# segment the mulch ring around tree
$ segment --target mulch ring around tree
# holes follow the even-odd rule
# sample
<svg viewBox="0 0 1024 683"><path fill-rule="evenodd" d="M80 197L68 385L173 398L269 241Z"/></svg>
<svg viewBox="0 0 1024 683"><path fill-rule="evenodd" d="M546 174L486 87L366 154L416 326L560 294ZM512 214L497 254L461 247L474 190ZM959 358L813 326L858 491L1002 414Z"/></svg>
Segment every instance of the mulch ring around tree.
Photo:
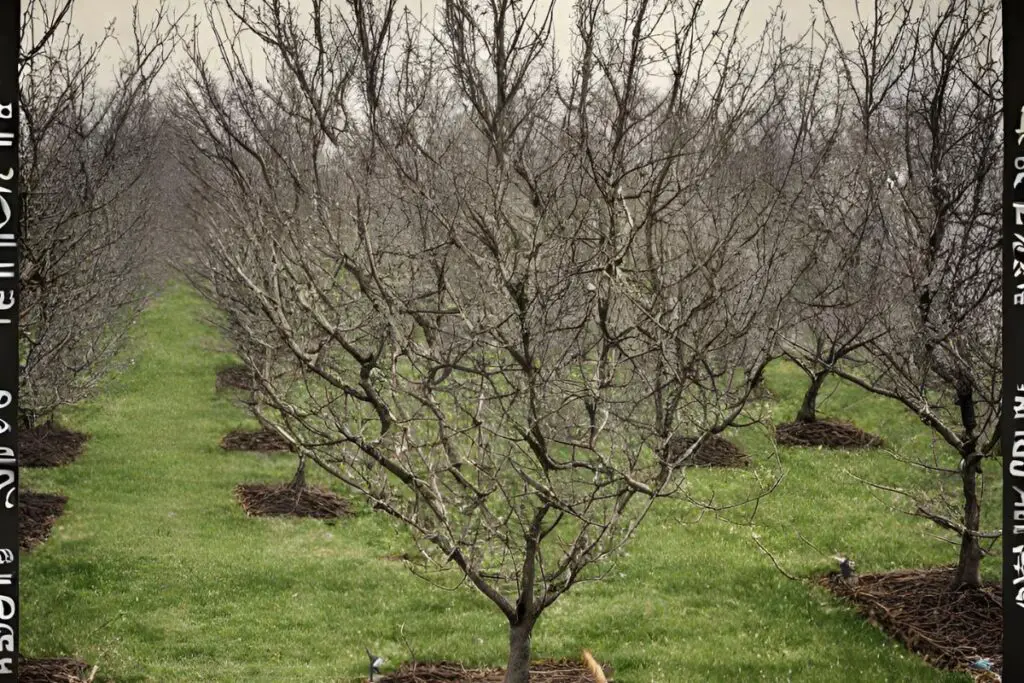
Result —
<svg viewBox="0 0 1024 683"><path fill-rule="evenodd" d="M18 677L19 683L90 683L93 679L96 670L94 666L91 672L89 665L80 660L72 658L27 658L19 656L19 673Z"/></svg>
<svg viewBox="0 0 1024 683"><path fill-rule="evenodd" d="M350 514L350 506L348 502L327 489L313 486L308 486L297 489L288 484L271 484L256 483L238 485L235 489L235 495L248 516L289 516L331 519L342 517Z"/></svg>
<svg viewBox="0 0 1024 683"><path fill-rule="evenodd" d="M256 431L234 430L223 437L220 444L223 449L233 451L278 452L290 450L290 444L278 432L267 429L262 429Z"/></svg>
<svg viewBox="0 0 1024 683"><path fill-rule="evenodd" d="M88 435L51 425L44 424L33 428L20 430L18 434L19 456L19 465L26 467L54 467L68 464L78 458L84 450Z"/></svg>
<svg viewBox="0 0 1024 683"><path fill-rule="evenodd" d="M385 555L381 558L390 561L400 562L407 561L411 562L417 559L416 555L409 551L402 552L396 552Z"/></svg>
<svg viewBox="0 0 1024 683"><path fill-rule="evenodd" d="M30 550L45 541L49 536L55 521L63 512L68 499L60 494L38 493L22 489L19 493L19 546L25 550Z"/></svg>
<svg viewBox="0 0 1024 683"><path fill-rule="evenodd" d="M717 435L708 435L699 447L684 463L689 466L708 467L747 467L750 463L749 457L736 446L727 440ZM693 437L676 436L671 439L668 447L669 453L677 457L682 456L691 445L697 440Z"/></svg>
<svg viewBox="0 0 1024 683"><path fill-rule="evenodd" d="M219 371L216 376L216 386L218 390L235 389L250 391L255 388L255 380L252 374L245 366L238 365L228 367Z"/></svg>
<svg viewBox="0 0 1024 683"><path fill-rule="evenodd" d="M849 423L835 420L817 420L813 422L791 422L778 425L775 431L776 442L780 445L787 446L808 447L821 446L840 449L863 448L875 448L883 446L883 440L879 437L868 433Z"/></svg>
<svg viewBox="0 0 1024 683"><path fill-rule="evenodd" d="M854 583L847 583L836 572L821 578L819 583L838 595L854 603L858 611L872 623L938 668L965 671L975 674L979 680L994 680L992 674L969 669L970 664L982 658L991 659L993 672L999 673L1002 669L1002 637L1003 633L1002 590L999 584L988 585L979 590L949 591L953 568L934 569L912 570L860 575Z"/></svg>
<svg viewBox="0 0 1024 683"><path fill-rule="evenodd" d="M505 669L491 668L469 669L457 663L449 662L425 663L413 662L403 664L396 672L382 675L378 683L438 683L442 682L475 683L504 683ZM531 663L530 672L531 683L595 683L595 677L578 661L560 660L562 661L540 661ZM608 681L612 681L610 667L602 665Z"/></svg>

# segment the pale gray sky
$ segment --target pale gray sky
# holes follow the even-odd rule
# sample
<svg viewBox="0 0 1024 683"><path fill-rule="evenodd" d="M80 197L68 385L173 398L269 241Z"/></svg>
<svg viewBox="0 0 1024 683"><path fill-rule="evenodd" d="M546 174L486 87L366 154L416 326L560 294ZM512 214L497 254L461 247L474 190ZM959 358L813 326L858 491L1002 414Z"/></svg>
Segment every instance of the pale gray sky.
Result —
<svg viewBox="0 0 1024 683"><path fill-rule="evenodd" d="M130 28L132 0L78 0L72 24L90 40L97 40L102 37L104 29L112 20L116 21L117 32L121 34ZM788 34L794 36L808 27L811 16L810 8L817 0L780 0L787 19ZM776 0L752 0L745 16L745 22L750 36L757 35L776 4ZM568 45L568 33L569 19L573 4L572 0L556 0L556 15L555 32L560 52ZM830 12L841 29L845 29L855 17L855 0L826 0ZM728 0L706 0L704 9L708 17L716 16L726 5ZM139 6L144 18L159 5L159 0L139 0ZM432 13L436 0L404 0L416 5L421 3L425 12ZM191 0L192 11L205 18L203 8L206 0ZM107 64L112 65L114 56L118 53L115 46L104 52ZM189 6L188 0L170 0L170 7L184 9ZM862 11L870 12L873 0L861 0Z"/></svg>
<svg viewBox="0 0 1024 683"><path fill-rule="evenodd" d="M107 23L115 18L120 26L130 21L131 0L78 0L74 25L90 37L99 37ZM806 26L810 16L809 7L815 0L781 0L782 7L796 30L798 26ZM759 26L768 16L775 4L775 0L753 0L748 11L748 20L752 26ZM826 0L829 11L845 25L855 17L853 0ZM571 0L556 0L559 6L556 10L561 16L560 24L564 26L572 6ZM726 0L706 0L705 7L709 14L719 12L726 4ZM138 0L143 14L158 6L158 0ZM424 9L430 11L434 4L434 0L423 0ZM172 7L178 2L182 8L189 6L187 0L171 0ZM192 0L193 9L201 8L203 0ZM872 3L868 0L860 4L869 8Z"/></svg>
<svg viewBox="0 0 1024 683"><path fill-rule="evenodd" d="M119 24L130 19L131 0L78 0L78 9L74 25L91 36L99 36L107 22L116 18ZM808 8L813 0L782 0L783 9L794 23L805 23L809 15ZM846 22L854 18L854 0L828 0L829 11ZM748 11L751 22L760 23L768 16L770 9L776 4L771 0L753 0ZM726 0L707 0L705 6L708 12L718 12L726 5ZM159 0L139 0L139 5L144 13L157 6ZM571 0L565 0L561 5L563 17L568 17L572 4ZM434 3L430 0L424 0L423 5L428 11ZM195 0L192 5L198 8L203 0ZM186 0L178 0L182 7L188 6ZM870 0L862 5L870 6Z"/></svg>

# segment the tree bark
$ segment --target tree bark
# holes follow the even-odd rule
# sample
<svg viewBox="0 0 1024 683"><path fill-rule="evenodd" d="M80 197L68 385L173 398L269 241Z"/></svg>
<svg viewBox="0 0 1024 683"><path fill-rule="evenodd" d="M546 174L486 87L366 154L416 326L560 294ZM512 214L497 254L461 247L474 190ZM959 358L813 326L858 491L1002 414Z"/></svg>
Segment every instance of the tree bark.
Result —
<svg viewBox="0 0 1024 683"><path fill-rule="evenodd" d="M306 486L306 479L305 474L306 464L306 460L305 456L299 455L299 464L294 476L289 485L292 490L303 490Z"/></svg>
<svg viewBox="0 0 1024 683"><path fill-rule="evenodd" d="M823 384L829 373L828 369L816 373L811 376L811 383L806 392L803 401L796 418L798 422L810 423L817 421L816 405L817 399Z"/></svg>
<svg viewBox="0 0 1024 683"><path fill-rule="evenodd" d="M980 468L981 458L975 454L970 454L964 460L964 466L961 474L964 504L964 523L965 531L962 535L959 557L951 588L955 590L961 588L981 588L980 567L982 555L979 538L973 532L980 530L980 504L977 493L977 475Z"/></svg>
<svg viewBox="0 0 1024 683"><path fill-rule="evenodd" d="M38 421L34 413L29 411L19 410L18 417L18 426L19 430L28 431L34 429Z"/></svg>
<svg viewBox="0 0 1024 683"><path fill-rule="evenodd" d="M509 642L509 651L507 669L504 683L529 683L530 677L530 665L532 630L535 622L533 618L523 618L514 623L510 623Z"/></svg>

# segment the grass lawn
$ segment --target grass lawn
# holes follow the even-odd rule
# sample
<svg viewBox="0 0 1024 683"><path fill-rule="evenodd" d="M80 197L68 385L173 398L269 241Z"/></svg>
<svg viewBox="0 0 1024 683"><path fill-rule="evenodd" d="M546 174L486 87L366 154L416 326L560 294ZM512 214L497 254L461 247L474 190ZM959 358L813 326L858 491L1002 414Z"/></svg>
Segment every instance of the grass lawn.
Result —
<svg viewBox="0 0 1024 683"><path fill-rule="evenodd" d="M409 656L406 640L418 657L503 666L507 640L506 624L496 608L472 590L431 586L384 556L403 546L390 521L358 502L356 515L333 525L311 520L246 518L231 494L235 484L252 481L285 482L295 469L289 454L223 453L217 442L228 430L250 424L229 396L214 391L215 371L233 362L213 330L199 322L204 305L189 291L177 286L158 299L140 322L128 353L136 363L89 403L66 413L66 425L93 435L79 461L59 470L22 470L24 487L68 495L67 509L48 541L22 558L22 651L28 656L76 656L99 666L102 680L177 682L201 681L299 683L360 680L366 673L365 646L386 658L385 672ZM534 636L534 656L576 658L584 646L615 668L616 683L696 681L967 681L967 676L939 673L882 635L823 590L785 579L758 550L740 521L707 517L697 524L688 506L674 501L657 508L605 582L580 585L543 615ZM933 526L892 512L850 474L893 482L909 482L914 475L880 451L849 453L812 449L783 449L780 455L787 472L780 489L759 508L755 530L787 571L804 577L828 571L834 563L802 541L797 532L829 555L836 549L851 554L862 573L953 562L956 549L927 537ZM932 449L931 433L897 407L833 382L822 395L822 414L846 418L904 448ZM778 422L793 418L806 380L798 370L782 365L773 368L766 383L782 400L772 408ZM690 474L698 489L729 492L735 471L701 471ZM750 429L729 435L764 463L771 448L763 433ZM990 486L986 519L998 526L999 491ZM987 575L998 576L997 557L984 564ZM311 482L330 483L312 464Z"/></svg>

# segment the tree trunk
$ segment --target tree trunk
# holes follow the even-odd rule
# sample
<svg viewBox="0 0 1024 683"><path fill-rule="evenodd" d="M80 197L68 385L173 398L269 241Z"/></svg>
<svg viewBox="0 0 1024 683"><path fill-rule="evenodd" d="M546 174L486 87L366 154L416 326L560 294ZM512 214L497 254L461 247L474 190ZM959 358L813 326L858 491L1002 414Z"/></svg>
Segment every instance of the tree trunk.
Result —
<svg viewBox="0 0 1024 683"><path fill-rule="evenodd" d="M972 588L981 588L980 566L982 555L979 538L971 533L962 534L959 557L951 588L955 590L963 587ZM980 504L977 493L977 476L982 458L972 453L964 459L964 466L961 474L964 503L964 525L967 532L977 532L980 528Z"/></svg>
<svg viewBox="0 0 1024 683"><path fill-rule="evenodd" d="M18 416L18 429L24 431L31 431L35 426L37 421L35 415L28 411L19 411Z"/></svg>
<svg viewBox="0 0 1024 683"><path fill-rule="evenodd" d="M306 486L306 480L305 475L306 461L305 456L299 455L299 464L294 476L289 485L293 490L303 490Z"/></svg>
<svg viewBox="0 0 1024 683"><path fill-rule="evenodd" d="M534 623L533 619L525 618L510 626L509 641L509 651L507 669L504 683L529 683L530 677L531 639Z"/></svg>
<svg viewBox="0 0 1024 683"><path fill-rule="evenodd" d="M759 369L752 378L750 384L751 396L758 397L763 395L763 381L764 383L763 369Z"/></svg>
<svg viewBox="0 0 1024 683"><path fill-rule="evenodd" d="M815 373L811 378L811 383L806 392L801 407L798 412L796 420L800 422L808 423L817 421L816 406L816 402L822 386L830 371L825 370Z"/></svg>

